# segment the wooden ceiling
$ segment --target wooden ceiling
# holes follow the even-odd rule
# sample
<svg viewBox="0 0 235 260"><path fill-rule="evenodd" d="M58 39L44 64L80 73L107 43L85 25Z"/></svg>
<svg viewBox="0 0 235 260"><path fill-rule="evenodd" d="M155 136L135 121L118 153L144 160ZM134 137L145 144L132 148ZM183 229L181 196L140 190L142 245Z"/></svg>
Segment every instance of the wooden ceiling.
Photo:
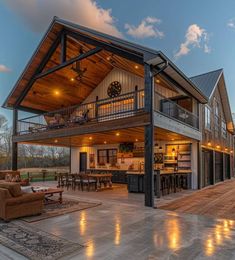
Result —
<svg viewBox="0 0 235 260"><path fill-rule="evenodd" d="M65 107L78 104L84 101L89 94L94 90L113 68L119 68L130 72L142 77L144 73L142 66L133 62L113 54L107 51L103 50L102 51L85 59L80 62L81 69L87 69L81 80L77 77L77 73L71 69L72 65L66 67L37 80L36 81L24 99L21 104L22 106L44 111L51 111ZM96 47L83 42L78 41L68 36L67 41L67 54L66 59L68 60L77 56L82 52L84 53ZM43 71L46 71L51 68L60 64L60 57L61 47L60 43L56 50L45 67Z"/></svg>
<svg viewBox="0 0 235 260"><path fill-rule="evenodd" d="M101 132L103 133L86 134L77 136L58 138L52 138L43 140L26 142L24 143L27 144L49 145L56 146L67 146L67 147L71 146L76 147L87 146L91 146L105 144L113 144L127 142L144 142L144 127L134 127L136 128L120 129L122 130L113 131ZM155 141L186 141L190 140L190 139L179 134L175 133L159 128L155 128L154 137Z"/></svg>

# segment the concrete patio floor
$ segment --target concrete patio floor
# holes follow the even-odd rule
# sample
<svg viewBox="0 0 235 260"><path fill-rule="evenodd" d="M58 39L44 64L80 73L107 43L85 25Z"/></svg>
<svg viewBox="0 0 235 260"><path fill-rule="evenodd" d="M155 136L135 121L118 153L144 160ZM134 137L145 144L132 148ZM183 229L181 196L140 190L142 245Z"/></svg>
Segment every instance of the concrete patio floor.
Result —
<svg viewBox="0 0 235 260"><path fill-rule="evenodd" d="M143 194L126 194L117 189L117 192L112 191L98 192L75 192L69 191L64 193L67 197L102 201L102 205L97 207L52 218L30 224L36 227L47 232L78 243L84 245L84 249L73 255L64 259L134 259L220 259L235 259L235 221L229 220L208 218L208 217L172 212L158 209L146 208L143 205ZM21 256L0 245L0 260L19 259L26 259ZM118 200L115 194L119 192L121 195Z"/></svg>

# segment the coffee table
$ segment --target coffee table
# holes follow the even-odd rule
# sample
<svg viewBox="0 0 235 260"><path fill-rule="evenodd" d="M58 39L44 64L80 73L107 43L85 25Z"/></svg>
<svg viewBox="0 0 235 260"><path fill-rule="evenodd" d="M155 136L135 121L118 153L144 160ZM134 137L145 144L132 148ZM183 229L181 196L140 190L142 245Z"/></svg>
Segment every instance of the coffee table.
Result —
<svg viewBox="0 0 235 260"><path fill-rule="evenodd" d="M61 205L63 201L62 199L62 195L64 191L62 188L49 188L45 189L45 187L41 187L43 188L41 190L38 186L36 190L33 189L34 192L41 192L45 194L45 204L60 203ZM60 195L59 196L57 200L53 199L50 199L56 194Z"/></svg>

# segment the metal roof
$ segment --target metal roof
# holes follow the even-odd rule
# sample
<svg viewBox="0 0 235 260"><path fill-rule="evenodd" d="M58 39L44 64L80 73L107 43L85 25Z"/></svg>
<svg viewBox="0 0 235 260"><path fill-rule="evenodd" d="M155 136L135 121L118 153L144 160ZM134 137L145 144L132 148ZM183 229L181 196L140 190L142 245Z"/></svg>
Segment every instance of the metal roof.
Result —
<svg viewBox="0 0 235 260"><path fill-rule="evenodd" d="M191 81L203 92L205 96L209 99L220 78L221 74L223 73L223 69L220 69L213 71L198 75L190 78Z"/></svg>

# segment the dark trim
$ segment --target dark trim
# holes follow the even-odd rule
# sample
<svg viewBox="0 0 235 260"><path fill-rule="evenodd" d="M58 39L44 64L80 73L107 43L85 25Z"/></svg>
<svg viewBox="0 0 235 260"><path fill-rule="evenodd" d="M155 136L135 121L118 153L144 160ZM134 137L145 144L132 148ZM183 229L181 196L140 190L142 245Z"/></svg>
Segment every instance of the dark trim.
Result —
<svg viewBox="0 0 235 260"><path fill-rule="evenodd" d="M43 114L47 112L47 111L40 110L26 107L19 105L18 108L19 110L35 114Z"/></svg>
<svg viewBox="0 0 235 260"><path fill-rule="evenodd" d="M46 54L42 61L36 70L28 83L26 87L21 93L21 95L20 95L15 103L14 107L18 108L18 107L21 103L31 88L35 81L35 75L36 75L42 71L51 57L54 52L58 46L60 42L61 34L64 32L60 32L62 33L59 33L56 39L51 46L49 50Z"/></svg>
<svg viewBox="0 0 235 260"><path fill-rule="evenodd" d="M18 159L18 143L12 141L12 155L11 162L12 170L17 170L18 166L17 157ZM18 117L18 113L17 109L14 109L13 112L13 119L12 130L12 134L15 135L17 134L17 127Z"/></svg>
<svg viewBox="0 0 235 260"><path fill-rule="evenodd" d="M79 34L81 33L72 32L71 30L67 30L66 32L68 36L69 36L80 41L82 41L91 45L100 47L103 49L113 53L117 55L127 59L143 65L143 56L138 54L135 54L126 49L123 49L123 47L120 47L116 45L102 41L102 42L91 38L91 37L83 35Z"/></svg>
<svg viewBox="0 0 235 260"><path fill-rule="evenodd" d="M37 74L34 78L34 80L44 77L50 74L67 66L77 61L79 61L86 58L91 56L101 51L103 49L99 47L95 47L97 48L92 49L89 51L71 59L59 65L47 70L47 71Z"/></svg>

